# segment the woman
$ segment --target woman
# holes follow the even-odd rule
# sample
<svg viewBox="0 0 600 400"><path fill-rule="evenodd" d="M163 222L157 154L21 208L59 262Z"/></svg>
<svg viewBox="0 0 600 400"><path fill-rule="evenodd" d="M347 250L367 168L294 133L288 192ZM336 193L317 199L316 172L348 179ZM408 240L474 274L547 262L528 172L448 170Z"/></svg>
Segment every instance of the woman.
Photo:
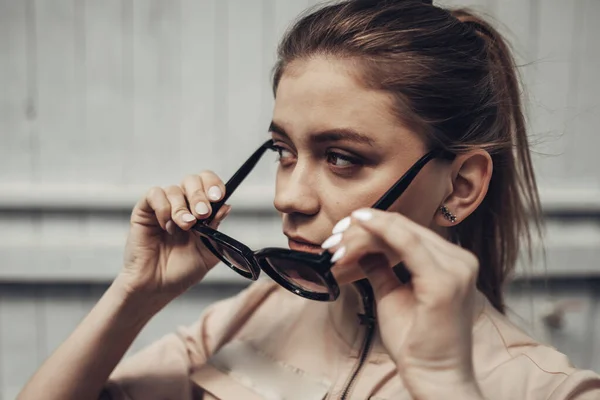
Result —
<svg viewBox="0 0 600 400"><path fill-rule="evenodd" d="M227 186L211 171L186 177L181 185L152 189L133 209L124 268L96 306L63 345L45 363L22 391L20 399L112 398L117 399L413 399L600 399L600 379L593 372L574 370L563 355L523 334L504 317L502 286L514 266L521 240L529 238L529 221L539 228L539 202L531 163L514 62L501 36L488 24L466 11L449 11L425 1L408 0L388 1L349 0L316 10L298 21L282 40L274 76L275 105L269 138ZM231 209L224 202L268 147L280 153L274 205L281 215L291 250L265 250L254 255L214 230ZM165 337L115 367L145 323L164 306L202 278L218 261L217 255L247 277L256 278L259 266L275 280L258 282L234 298L213 305L194 326Z"/></svg>

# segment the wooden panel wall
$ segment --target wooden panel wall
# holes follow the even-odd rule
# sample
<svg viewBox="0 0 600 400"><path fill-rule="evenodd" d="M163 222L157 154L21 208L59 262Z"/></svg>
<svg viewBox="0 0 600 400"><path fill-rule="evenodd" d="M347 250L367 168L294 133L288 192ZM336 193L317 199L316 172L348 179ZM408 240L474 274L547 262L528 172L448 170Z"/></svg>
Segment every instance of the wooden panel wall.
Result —
<svg viewBox="0 0 600 400"><path fill-rule="evenodd" d="M100 295L119 268L129 212L138 197L150 186L177 183L186 174L210 168L227 178L252 149L264 140L273 102L269 82L277 42L288 25L302 10L319 2L315 0L67 0L0 0L0 400L13 398L29 374L63 340ZM536 166L548 222L548 264L524 267L533 277L530 286L518 282L509 292L516 319L565 352L580 366L600 369L600 313L597 278L600 274L600 159L596 153L600 147L600 89L599 2L595 0L450 0L441 2L452 7L467 5L490 15L510 39L522 67ZM277 217L271 210L274 163L264 161L232 201L237 206L224 228L253 247L284 244ZM215 270L208 280L161 312L135 343L134 350L178 325L193 321L207 304L240 289L245 284L224 268ZM547 330L539 318L554 301L576 300L563 329Z"/></svg>

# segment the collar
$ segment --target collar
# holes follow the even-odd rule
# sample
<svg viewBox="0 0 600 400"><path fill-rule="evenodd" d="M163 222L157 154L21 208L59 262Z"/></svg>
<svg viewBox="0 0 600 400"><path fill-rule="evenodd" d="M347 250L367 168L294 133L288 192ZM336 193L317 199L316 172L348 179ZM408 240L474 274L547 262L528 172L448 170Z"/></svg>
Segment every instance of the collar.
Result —
<svg viewBox="0 0 600 400"><path fill-rule="evenodd" d="M328 304L328 316L330 321L337 336L351 348L353 352L360 352L362 345L367 325L361 324L361 319L358 314L365 314L365 309L363 303L363 295L354 284L347 284L340 287L340 294L337 300ZM481 318L485 307L489 302L485 295L477 289L474 297L473 318L473 328L475 328ZM379 330L376 325L375 334L373 338L371 352L387 354L387 352L380 337ZM374 307L374 314L376 315Z"/></svg>

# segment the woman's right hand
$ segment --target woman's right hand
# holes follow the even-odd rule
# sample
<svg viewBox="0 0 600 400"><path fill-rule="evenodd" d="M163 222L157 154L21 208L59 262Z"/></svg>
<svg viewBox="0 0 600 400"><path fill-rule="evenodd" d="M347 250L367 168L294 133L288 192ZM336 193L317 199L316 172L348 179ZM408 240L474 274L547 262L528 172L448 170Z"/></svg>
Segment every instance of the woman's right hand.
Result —
<svg viewBox="0 0 600 400"><path fill-rule="evenodd" d="M117 279L129 293L153 297L163 306L202 279L209 270L217 264L218 260L204 245L197 234L190 228L199 220L206 219L212 212L211 202L221 201L225 193L225 186L219 177L212 172L206 171L198 175L188 175L179 186L175 185L164 188L154 187L137 203L131 215L130 229L125 250L124 267ZM230 211L230 206L223 205L210 225L215 229Z"/></svg>

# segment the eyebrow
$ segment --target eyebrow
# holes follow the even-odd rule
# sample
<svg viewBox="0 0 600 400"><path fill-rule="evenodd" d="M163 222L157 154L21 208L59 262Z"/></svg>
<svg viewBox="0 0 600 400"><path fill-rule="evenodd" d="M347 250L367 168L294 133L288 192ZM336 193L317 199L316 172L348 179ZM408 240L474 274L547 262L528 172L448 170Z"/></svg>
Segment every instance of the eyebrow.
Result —
<svg viewBox="0 0 600 400"><path fill-rule="evenodd" d="M316 132L311 135L311 141L318 143L341 141L344 140L374 146L374 140L367 136L354 130L346 128L334 129ZM269 132L273 132L290 139L290 138L283 128L272 121L269 127Z"/></svg>

